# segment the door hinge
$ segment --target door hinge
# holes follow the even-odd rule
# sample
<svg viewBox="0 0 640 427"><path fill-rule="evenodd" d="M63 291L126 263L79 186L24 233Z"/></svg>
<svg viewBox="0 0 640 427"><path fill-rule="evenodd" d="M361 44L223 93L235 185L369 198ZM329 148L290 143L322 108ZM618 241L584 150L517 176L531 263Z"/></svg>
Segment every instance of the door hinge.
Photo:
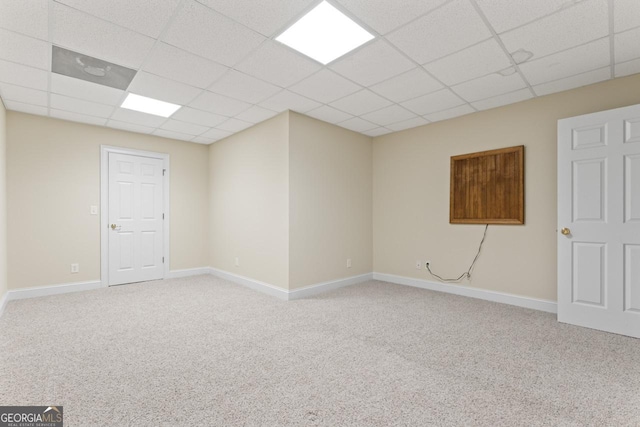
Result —
<svg viewBox="0 0 640 427"><path fill-rule="evenodd" d="M165 219L165 215L163 212L162 217L163 221Z"/></svg>
<svg viewBox="0 0 640 427"><path fill-rule="evenodd" d="M165 258L163 256L162 258L162 262L164 263L165 262Z"/></svg>
<svg viewBox="0 0 640 427"><path fill-rule="evenodd" d="M166 169L163 169L162 171L163 177L165 175L166 171Z"/></svg>

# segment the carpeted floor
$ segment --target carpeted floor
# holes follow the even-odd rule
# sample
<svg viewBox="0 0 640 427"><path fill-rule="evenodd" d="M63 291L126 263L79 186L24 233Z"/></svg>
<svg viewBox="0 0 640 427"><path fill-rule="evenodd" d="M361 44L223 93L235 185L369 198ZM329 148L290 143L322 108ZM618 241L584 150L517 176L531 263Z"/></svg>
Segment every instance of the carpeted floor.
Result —
<svg viewBox="0 0 640 427"><path fill-rule="evenodd" d="M285 302L210 276L201 276L10 302L0 321L0 405L64 405L65 426L510 426L640 426L640 340L557 323L554 315L516 307L373 281L302 300Z"/></svg>

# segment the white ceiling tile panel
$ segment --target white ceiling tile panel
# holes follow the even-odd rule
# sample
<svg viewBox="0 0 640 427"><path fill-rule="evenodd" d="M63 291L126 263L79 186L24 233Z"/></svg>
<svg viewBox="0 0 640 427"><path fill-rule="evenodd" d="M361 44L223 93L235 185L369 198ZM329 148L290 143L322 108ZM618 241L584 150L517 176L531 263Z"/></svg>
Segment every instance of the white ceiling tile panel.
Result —
<svg viewBox="0 0 640 427"><path fill-rule="evenodd" d="M171 116L174 119L203 126L213 127L228 119L227 117L220 115L188 107L182 107Z"/></svg>
<svg viewBox="0 0 640 427"><path fill-rule="evenodd" d="M46 71L6 61L0 60L0 82L4 82L26 87L42 90L48 90L48 74Z"/></svg>
<svg viewBox="0 0 640 427"><path fill-rule="evenodd" d="M225 66L175 47L164 43L158 43L143 66L143 70L147 71L153 74L161 76L199 88L206 88L230 69Z"/></svg>
<svg viewBox="0 0 640 427"><path fill-rule="evenodd" d="M640 26L640 1L636 0L612 0L614 11L614 30L616 33Z"/></svg>
<svg viewBox="0 0 640 427"><path fill-rule="evenodd" d="M582 73L610 65L609 43L609 39L603 39L581 46L561 52L539 59L524 63L519 66L527 81L532 85L536 85L547 82Z"/></svg>
<svg viewBox="0 0 640 427"><path fill-rule="evenodd" d="M149 54L154 43L154 39L102 20L60 4L53 2L53 43L72 50L123 66L134 68L139 68L144 60Z"/></svg>
<svg viewBox="0 0 640 427"><path fill-rule="evenodd" d="M366 120L384 127L389 124L406 120L415 117L415 114L396 104L395 104L376 111L362 115L361 117Z"/></svg>
<svg viewBox="0 0 640 427"><path fill-rule="evenodd" d="M0 28L3 28L43 40L48 40L48 14L49 2L41 0L23 0L17 1L9 0L7 1L0 1Z"/></svg>
<svg viewBox="0 0 640 427"><path fill-rule="evenodd" d="M197 136L207 131L210 127L179 121L172 118L166 121L161 127L161 129L188 134L193 136Z"/></svg>
<svg viewBox="0 0 640 427"><path fill-rule="evenodd" d="M611 78L611 71L610 67L606 67L600 69L580 74L535 86L533 88L536 94L540 96L563 91L571 89L596 83Z"/></svg>
<svg viewBox="0 0 640 427"><path fill-rule="evenodd" d="M0 29L0 59L18 63L29 66L39 68L46 70L50 70L50 60L51 44L47 42L10 31Z"/></svg>
<svg viewBox="0 0 640 427"><path fill-rule="evenodd" d="M615 69L615 77L621 77L630 75L640 73L640 59L634 60L618 64L616 64Z"/></svg>
<svg viewBox="0 0 640 427"><path fill-rule="evenodd" d="M361 89L360 85L355 84L327 69L323 69L317 73L288 88L292 91L322 103L327 103L355 92Z"/></svg>
<svg viewBox="0 0 640 427"><path fill-rule="evenodd" d="M384 127L379 127L369 130L362 132L366 135L373 137L379 136L390 133L393 131Z"/></svg>
<svg viewBox="0 0 640 427"><path fill-rule="evenodd" d="M430 114L424 117L431 122L435 122L449 119L461 116L475 112L477 110L466 104L460 106Z"/></svg>
<svg viewBox="0 0 640 427"><path fill-rule="evenodd" d="M370 91L365 89L331 103L331 106L340 110L357 116L365 114L372 111L378 110L391 104L391 102Z"/></svg>
<svg viewBox="0 0 640 427"><path fill-rule="evenodd" d="M140 95L157 99L163 101L182 105L186 105L200 94L203 90L145 72L138 72L136 76L129 86L128 91Z"/></svg>
<svg viewBox="0 0 640 427"><path fill-rule="evenodd" d="M235 68L245 73L281 87L287 87L305 78L321 69L321 65L309 59L287 47L274 41L267 41L260 46L257 51L253 52L250 56L238 64Z"/></svg>
<svg viewBox="0 0 640 427"><path fill-rule="evenodd" d="M226 131L215 128L213 128L206 132L198 138L206 138L210 140L211 142L219 140L224 138L232 134L231 132Z"/></svg>
<svg viewBox="0 0 640 427"><path fill-rule="evenodd" d="M497 33L501 33L528 23L561 10L567 5L571 4L572 0L476 0L478 5L489 21Z"/></svg>
<svg viewBox="0 0 640 427"><path fill-rule="evenodd" d="M124 130L133 132L149 134L153 132L155 128L146 126L138 125L131 123L123 122L115 120L110 120L107 122L107 126L116 129Z"/></svg>
<svg viewBox="0 0 640 427"><path fill-rule="evenodd" d="M114 110L114 107L109 105L101 104L57 94L50 94L50 107L54 109L89 115L98 117L107 118L111 115Z"/></svg>
<svg viewBox="0 0 640 427"><path fill-rule="evenodd" d="M339 123L338 126L358 132L362 132L373 129L379 126L367 121L358 117L353 118Z"/></svg>
<svg viewBox="0 0 640 427"><path fill-rule="evenodd" d="M533 97L529 89L522 89L517 91L506 94L501 95L483 100L475 102L471 104L474 107L479 110L484 110L498 107L530 99Z"/></svg>
<svg viewBox="0 0 640 427"><path fill-rule="evenodd" d="M390 78L402 73L415 67L415 64L382 39L379 39L364 46L353 53L346 55L332 64L330 68L342 75L364 86L368 86Z"/></svg>
<svg viewBox="0 0 640 427"><path fill-rule="evenodd" d="M412 99L401 103L401 105L419 115L426 115L434 112L448 109L465 103L465 101L460 98L448 89L444 89L439 91Z"/></svg>
<svg viewBox="0 0 640 427"><path fill-rule="evenodd" d="M120 105L123 99L124 91L110 87L62 75L55 73L51 73L51 92L86 100L109 105Z"/></svg>
<svg viewBox="0 0 640 427"><path fill-rule="evenodd" d="M14 85L5 83L0 83L0 95L3 100L15 101L47 107L48 105L48 92Z"/></svg>
<svg viewBox="0 0 640 427"><path fill-rule="evenodd" d="M207 91L203 91L196 99L188 105L191 107L227 117L235 116L251 107L251 104L214 93Z"/></svg>
<svg viewBox="0 0 640 427"><path fill-rule="evenodd" d="M609 32L607 19L602 19L608 15L607 2L600 0L588 0L550 16L527 25L500 35L503 42L510 53L523 49L533 53L533 59L538 59L550 54L580 45L607 36Z"/></svg>
<svg viewBox="0 0 640 427"><path fill-rule="evenodd" d="M297 112L304 113L308 111L319 107L322 104L287 90L283 90L283 91L264 101L260 105L263 107L279 112L289 109Z"/></svg>
<svg viewBox="0 0 640 427"><path fill-rule="evenodd" d="M635 29L631 30L615 35L615 59L616 63L625 62L635 59L640 58L640 27Z"/></svg>
<svg viewBox="0 0 640 427"><path fill-rule="evenodd" d="M268 119L278 114L277 112L272 110L260 107L260 106L255 105L247 110L235 116L235 118L242 120L246 122L254 123L258 123Z"/></svg>
<svg viewBox="0 0 640 427"><path fill-rule="evenodd" d="M432 10L446 2L446 0L404 0L400 1L378 0L338 0L341 4L353 14L380 34L385 34L414 19Z"/></svg>
<svg viewBox="0 0 640 427"><path fill-rule="evenodd" d="M58 110L51 108L49 115L52 117L64 120L82 123L103 126L106 124L107 120L106 118L92 116L66 111Z"/></svg>
<svg viewBox="0 0 640 427"><path fill-rule="evenodd" d="M415 127L421 126L429 123L429 121L421 117L414 117L414 118L407 120L387 125L386 127L394 131L400 131Z"/></svg>
<svg viewBox="0 0 640 427"><path fill-rule="evenodd" d="M240 120L233 118L231 118L216 127L218 129L225 131L234 132L238 132L253 126L253 124Z"/></svg>
<svg viewBox="0 0 640 427"><path fill-rule="evenodd" d="M307 115L326 122L335 124L336 123L344 121L353 117L353 116L349 114L336 109L327 105L324 105L318 108L307 112Z"/></svg>
<svg viewBox="0 0 640 427"><path fill-rule="evenodd" d="M494 38L488 40L431 63L424 65L425 69L447 85L452 85L473 79L511 66L510 59Z"/></svg>
<svg viewBox="0 0 640 427"><path fill-rule="evenodd" d="M199 136L192 139L191 142L207 145L212 143L213 142L215 141L210 138L202 137Z"/></svg>
<svg viewBox="0 0 640 427"><path fill-rule="evenodd" d="M37 115L44 115L44 116L48 115L48 108L40 106L14 101L10 101L6 100L8 101L4 101L5 107L9 110L27 113Z"/></svg>
<svg viewBox="0 0 640 427"><path fill-rule="evenodd" d="M178 13L167 32L163 37L163 41L196 54L210 59L227 66L233 66L266 39L259 34L199 3L189 0Z"/></svg>
<svg viewBox="0 0 640 427"><path fill-rule="evenodd" d="M495 73L451 87L454 92L467 101L475 101L525 88L526 84L518 73L507 76L503 76L497 73Z"/></svg>
<svg viewBox="0 0 640 427"><path fill-rule="evenodd" d="M155 128L159 126L166 121L166 118L136 111L122 108L118 108L111 117L111 119L122 122L132 123L132 124Z"/></svg>
<svg viewBox="0 0 640 427"><path fill-rule="evenodd" d="M271 96L280 90L280 88L271 84L235 70L231 70L215 83L209 87L209 91L254 104L259 102Z"/></svg>
<svg viewBox="0 0 640 427"><path fill-rule="evenodd" d="M164 0L160 1L154 0L119 0L97 1L75 0L55 0L59 3L62 3L100 18L154 38L158 37L179 4L181 0Z"/></svg>
<svg viewBox="0 0 640 427"><path fill-rule="evenodd" d="M491 37L491 33L468 0L455 0L419 19L412 22L387 36L389 40L421 65L452 53Z"/></svg>
<svg viewBox="0 0 640 427"><path fill-rule="evenodd" d="M197 0L204 4L256 31L268 37L275 35L275 32L281 30L286 25L296 18L316 1L310 0L271 0L249 1L209 0Z"/></svg>
<svg viewBox="0 0 640 427"><path fill-rule="evenodd" d="M421 68L415 68L412 70L370 87L371 90L395 102L401 102L422 95L430 93L442 88L442 84L430 76Z"/></svg>
<svg viewBox="0 0 640 427"><path fill-rule="evenodd" d="M153 132L153 136L154 135L166 138L178 140L189 141L195 137L192 135L161 129L157 129Z"/></svg>

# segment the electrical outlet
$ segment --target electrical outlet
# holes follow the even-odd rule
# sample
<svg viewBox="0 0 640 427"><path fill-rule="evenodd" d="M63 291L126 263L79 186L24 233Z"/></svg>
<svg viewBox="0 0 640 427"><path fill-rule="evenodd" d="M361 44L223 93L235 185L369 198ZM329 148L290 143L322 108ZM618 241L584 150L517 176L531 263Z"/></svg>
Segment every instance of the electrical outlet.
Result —
<svg viewBox="0 0 640 427"><path fill-rule="evenodd" d="M235 266L238 267L240 266L240 261L239 257L235 257Z"/></svg>
<svg viewBox="0 0 640 427"><path fill-rule="evenodd" d="M98 207L95 205L91 205L90 208L90 214L93 215L97 215L98 213Z"/></svg>
<svg viewBox="0 0 640 427"><path fill-rule="evenodd" d="M351 259L347 259L346 264L347 268L351 268L352 267L352 263Z"/></svg>
<svg viewBox="0 0 640 427"><path fill-rule="evenodd" d="M416 269L421 269L421 266L422 264L420 260L417 260L416 263Z"/></svg>
<svg viewBox="0 0 640 427"><path fill-rule="evenodd" d="M71 264L71 273L79 273L79 265L78 263L75 263Z"/></svg>

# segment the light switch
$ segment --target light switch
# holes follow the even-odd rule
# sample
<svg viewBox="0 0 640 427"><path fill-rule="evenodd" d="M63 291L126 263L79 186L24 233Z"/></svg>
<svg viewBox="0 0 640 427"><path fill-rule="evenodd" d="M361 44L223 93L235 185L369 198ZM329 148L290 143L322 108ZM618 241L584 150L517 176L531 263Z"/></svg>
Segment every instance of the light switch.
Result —
<svg viewBox="0 0 640 427"><path fill-rule="evenodd" d="M93 215L97 215L98 213L98 207L95 205L91 205L90 208L90 214Z"/></svg>

